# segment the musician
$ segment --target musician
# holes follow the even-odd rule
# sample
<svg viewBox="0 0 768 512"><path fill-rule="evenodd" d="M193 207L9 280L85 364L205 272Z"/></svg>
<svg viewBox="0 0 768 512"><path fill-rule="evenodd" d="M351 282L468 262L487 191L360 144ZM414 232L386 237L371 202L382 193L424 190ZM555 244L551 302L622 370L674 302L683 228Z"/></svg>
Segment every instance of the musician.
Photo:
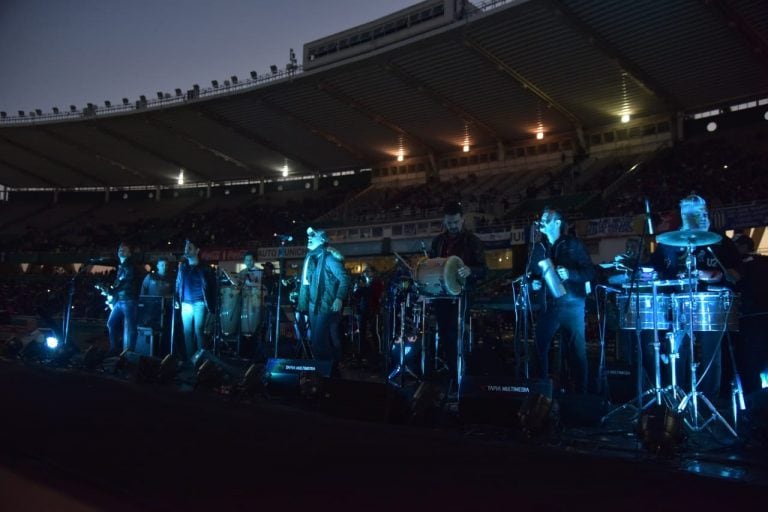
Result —
<svg viewBox="0 0 768 512"><path fill-rule="evenodd" d="M698 279L698 291L733 289L740 280L740 256L732 241L726 237L722 237L721 241L715 244L694 247L692 257ZM696 372L701 384L696 388L710 398L716 398L720 392L721 370L721 354L720 343L723 336L720 332L697 332L693 334L700 348L700 365ZM660 243L651 257L651 263L661 279L666 280L686 277L687 267L687 248ZM682 230L710 231L710 222L706 201L698 195L692 194L682 199L679 204ZM689 343L683 340L681 332L677 339L680 357L677 369L686 372L690 365L688 358ZM690 380L678 378L679 382L686 383ZM731 314L738 315L737 310Z"/></svg>
<svg viewBox="0 0 768 512"><path fill-rule="evenodd" d="M364 365L369 364L375 365L378 363L379 351L377 328L378 319L384 287L383 281L375 275L375 268L366 264L353 288L352 297L354 318L358 334L359 348L359 355Z"/></svg>
<svg viewBox="0 0 768 512"><path fill-rule="evenodd" d="M565 352L569 363L571 386L576 393L586 393L588 377L585 332L585 304L589 286L596 276L596 271L586 248L582 242L574 236L567 234L567 226L563 213L546 207L542 213L539 225L539 230L543 236L533 247L527 269L528 274L533 278L531 282L539 307L539 315L535 330L535 344L540 377L549 378L549 351L553 339L559 328L561 334L560 359ZM560 298L555 298L549 285L545 286L542 282L544 278L540 262L550 259L556 273L555 279L559 279L566 292Z"/></svg>
<svg viewBox="0 0 768 512"><path fill-rule="evenodd" d="M200 259L199 254L200 250L194 241L187 238L184 249L184 260L180 263L176 281L176 309L181 309L181 313L187 361L191 359L197 350L204 348L204 330L206 315L213 312L215 287L215 278L211 268Z"/></svg>
<svg viewBox="0 0 768 512"><path fill-rule="evenodd" d="M444 231L432 240L429 258L446 258L450 256L456 256L462 259L463 264L458 270L458 276L466 280L465 291L472 292L480 280L486 276L486 265L483 245L481 240L472 232L465 228L463 210L459 203L449 203L444 208L444 214L443 221ZM449 371L449 390L452 382L458 384L458 367L457 362L459 327L458 299L442 299L434 301L434 308L437 324L441 352ZM464 317L469 308L467 292L464 303Z"/></svg>
<svg viewBox="0 0 768 512"><path fill-rule="evenodd" d="M332 360L332 373L336 373L341 356L341 342L339 330L343 301L347 295L350 284L350 278L344 266L343 257L338 251L329 245L329 238L324 230L316 230L310 227L307 231L308 239L307 244L308 252L303 262L298 302L298 312L308 314L310 334L310 345L314 359Z"/></svg>
<svg viewBox="0 0 768 512"><path fill-rule="evenodd" d="M148 273L142 282L140 295L145 296L161 296L169 300L173 295L175 279L168 271L168 258L160 256L157 261L156 266L156 270Z"/></svg>
<svg viewBox="0 0 768 512"><path fill-rule="evenodd" d="M115 281L109 288L109 293L115 301L107 322L111 354L120 354L119 331L122 326L122 350L134 351L137 337L137 323L139 280L139 272L132 258L130 244L121 241L117 251L119 263L117 267Z"/></svg>
<svg viewBox="0 0 768 512"><path fill-rule="evenodd" d="M249 251L244 254L243 265L244 263L244 268L238 272L237 276L240 285L245 288L250 290L255 288L261 289L261 274L262 270L257 268L255 262L255 257L253 252Z"/></svg>

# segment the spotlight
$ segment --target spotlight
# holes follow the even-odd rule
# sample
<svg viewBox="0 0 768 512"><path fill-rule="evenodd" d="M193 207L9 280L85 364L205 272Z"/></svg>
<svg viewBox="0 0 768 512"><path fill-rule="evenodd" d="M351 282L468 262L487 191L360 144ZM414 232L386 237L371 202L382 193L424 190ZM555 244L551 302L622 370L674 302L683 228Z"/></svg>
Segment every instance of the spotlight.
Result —
<svg viewBox="0 0 768 512"><path fill-rule="evenodd" d="M654 404L641 414L637 426L637 433L643 445L648 451L660 455L670 456L676 452L685 438L681 415L664 405Z"/></svg>
<svg viewBox="0 0 768 512"><path fill-rule="evenodd" d="M57 337L55 336L50 335L45 338L45 343L48 349L54 350L58 348L59 346L59 341Z"/></svg>
<svg viewBox="0 0 768 512"><path fill-rule="evenodd" d="M716 131L718 127L717 123L713 121L710 121L706 126L706 130L711 133L712 132Z"/></svg>
<svg viewBox="0 0 768 512"><path fill-rule="evenodd" d="M620 119L622 124L623 122L624 124L628 123L630 120L630 115L628 114L622 114Z"/></svg>
<svg viewBox="0 0 768 512"><path fill-rule="evenodd" d="M470 146L468 144L464 144L462 149L465 153L470 151Z"/></svg>
<svg viewBox="0 0 768 512"><path fill-rule="evenodd" d="M543 140L544 136L544 133L540 131L539 130L536 134L536 139L539 140Z"/></svg>
<svg viewBox="0 0 768 512"><path fill-rule="evenodd" d="M270 65L270 69L272 74L275 75L278 73L278 68L277 66L273 64L274 65Z"/></svg>
<svg viewBox="0 0 768 512"><path fill-rule="evenodd" d="M175 91L175 95L178 97L182 96L182 90L180 88L176 88Z"/></svg>

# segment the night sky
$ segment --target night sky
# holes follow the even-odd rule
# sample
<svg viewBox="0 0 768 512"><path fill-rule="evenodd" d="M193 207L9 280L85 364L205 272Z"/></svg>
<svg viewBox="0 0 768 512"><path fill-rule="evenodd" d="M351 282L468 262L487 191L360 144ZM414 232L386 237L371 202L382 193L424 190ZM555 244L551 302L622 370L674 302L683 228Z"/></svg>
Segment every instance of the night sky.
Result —
<svg viewBox="0 0 768 512"><path fill-rule="evenodd" d="M0 109L14 116L18 110L31 111L37 108L49 114L55 105L65 111L72 103L81 109L89 102L102 106L106 99L118 105L124 96L134 102L141 94L153 99L158 91L172 93L178 87L185 91L196 83L205 89L213 78L221 83L234 74L244 81L252 70L266 74L273 63L283 70L293 47L301 64L303 43L344 30L418 3L414 0L272 0L0 0Z"/></svg>

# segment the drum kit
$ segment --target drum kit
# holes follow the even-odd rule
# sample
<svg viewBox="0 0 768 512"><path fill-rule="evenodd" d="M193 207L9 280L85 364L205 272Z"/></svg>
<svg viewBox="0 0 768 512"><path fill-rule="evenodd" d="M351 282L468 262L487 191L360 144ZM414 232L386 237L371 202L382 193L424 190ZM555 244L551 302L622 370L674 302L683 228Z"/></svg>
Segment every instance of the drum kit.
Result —
<svg viewBox="0 0 768 512"><path fill-rule="evenodd" d="M655 374L654 387L643 394L639 389L638 404L642 411L655 403L661 407L663 401L680 415L690 408L684 423L693 431L699 431L715 420L720 421L733 436L737 436L735 430L720 414L709 399L697 389L703 376L697 376L698 363L694 356L695 333L719 332L721 336L728 332L738 331L739 295L726 288L711 288L707 291L697 291L700 281L693 249L714 244L721 240L721 236L710 231L682 230L659 234L655 239L662 244L686 249L686 272L680 279L668 280L634 280L623 285L624 291L617 290L616 301L619 317L619 328L623 330L653 331L654 366ZM676 364L681 346L686 337L688 341L688 352L690 360L690 388L687 394L677 384ZM661 383L661 345L659 339L659 331L667 331L666 337L669 343L670 385L663 389ZM711 412L704 422L699 414L699 401L703 402ZM648 404L641 403L647 396L655 396ZM736 422L735 400L734 402L734 426ZM625 404L609 414L629 405Z"/></svg>
<svg viewBox="0 0 768 512"><path fill-rule="evenodd" d="M427 344L425 323L428 316L427 306L436 300L459 300L458 311L462 311L462 296L465 286L465 279L459 275L459 269L465 265L458 256L450 256L446 258L421 258L413 269L400 255L394 253L407 272L392 282L389 319L391 350L397 349L395 366L388 376L388 381L394 385L403 387L405 376L419 380L419 373L422 377L429 372L427 357ZM406 361L406 355L421 341L421 358L419 372L409 367ZM463 320L459 312L459 340L463 339ZM437 365L437 353L439 338L436 334L434 352ZM462 350L459 342L458 363L461 369Z"/></svg>

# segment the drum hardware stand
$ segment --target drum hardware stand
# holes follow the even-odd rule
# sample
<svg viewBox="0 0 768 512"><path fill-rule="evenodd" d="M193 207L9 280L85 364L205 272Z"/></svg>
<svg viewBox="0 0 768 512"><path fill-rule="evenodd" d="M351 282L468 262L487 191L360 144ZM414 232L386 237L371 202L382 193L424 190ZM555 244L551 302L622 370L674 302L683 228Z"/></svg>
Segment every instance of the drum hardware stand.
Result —
<svg viewBox="0 0 768 512"><path fill-rule="evenodd" d="M744 396L742 385L735 359L733 343L729 333L728 335L728 340L729 352L733 373L733 379L731 383L731 397L732 411L734 430L738 429L738 410L746 410L746 406Z"/></svg>
<svg viewBox="0 0 768 512"><path fill-rule="evenodd" d="M410 296L406 294L405 300L401 300L400 309L400 326L399 337L400 341L399 360L398 366L388 375L387 380L400 388L404 388L404 379L406 374L412 377L418 381L418 376L409 368L405 362L405 355L407 342L405 330L405 319L407 302L410 300ZM422 358L424 353L422 349ZM392 342L396 342L395 338ZM426 306L422 305L423 309Z"/></svg>
<svg viewBox="0 0 768 512"><path fill-rule="evenodd" d="M675 361L678 356L675 352L671 354L671 377L672 385L662 389L661 382L660 341L658 335L658 320L657 313L658 299L656 282L652 286L652 316L654 336L653 348L654 352L654 387L640 393L637 397L610 411L601 420L602 424L613 414L628 408L633 408L636 413L632 420L636 420L640 413L655 404L660 405L664 399L670 408L674 407L677 395L675 367ZM637 307L635 328L638 340L641 338L639 307L640 295L636 294ZM640 362L638 370L639 374L638 379L642 380L642 358L638 356ZM643 399L653 395L655 397L643 405ZM642 340L638 341L638 353L642 350ZM672 391L672 398L668 397L666 393ZM632 404L636 400L638 405Z"/></svg>
<svg viewBox="0 0 768 512"><path fill-rule="evenodd" d="M696 267L693 255L693 243L688 243L686 247L687 251L686 260L687 275L689 282L689 302L687 334L689 339L691 382L691 392L684 396L677 410L678 414L684 412L690 403L692 407L691 420L683 419L686 426L694 432L698 432L706 428L709 423L719 420L723 425L734 437L738 438L737 434L706 396L701 392L697 390L697 368L699 364L695 361L694 352L693 319L694 302L693 291L695 283L694 278ZM700 397L712 414L707 420L700 424L698 402Z"/></svg>

